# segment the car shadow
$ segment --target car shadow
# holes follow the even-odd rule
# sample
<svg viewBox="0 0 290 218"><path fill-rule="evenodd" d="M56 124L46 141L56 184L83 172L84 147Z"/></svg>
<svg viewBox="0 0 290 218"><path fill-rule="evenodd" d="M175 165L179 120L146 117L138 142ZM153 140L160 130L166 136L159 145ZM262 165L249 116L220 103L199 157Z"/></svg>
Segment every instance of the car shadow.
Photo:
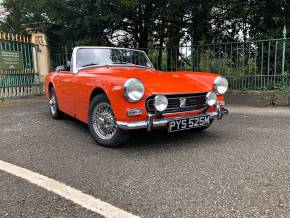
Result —
<svg viewBox="0 0 290 218"><path fill-rule="evenodd" d="M131 136L129 140L124 144L116 148L110 148L113 149L119 149L123 151L131 151L143 149L147 150L151 148L154 150L168 148L166 149L186 146L197 147L200 145L204 146L210 140L214 140L220 137L214 130L212 126L207 130L200 132L196 132L193 130L188 130L169 133L166 129L155 130L151 132L147 132L147 130L135 130L131 132ZM91 137L89 132L88 125L72 117L65 115L63 121L85 134L89 137ZM93 144L94 142L93 138L92 140Z"/></svg>
<svg viewBox="0 0 290 218"><path fill-rule="evenodd" d="M165 130L156 130L152 132L148 132L144 130L133 131L131 138L126 144L121 147L124 149L133 149L147 148L151 147L155 149L159 147L160 148L180 147L181 146L192 146L196 147L200 144L204 144L208 140L211 138L215 138L219 136L210 130L206 130L202 132L194 132L193 130L189 130L181 131L170 133Z"/></svg>

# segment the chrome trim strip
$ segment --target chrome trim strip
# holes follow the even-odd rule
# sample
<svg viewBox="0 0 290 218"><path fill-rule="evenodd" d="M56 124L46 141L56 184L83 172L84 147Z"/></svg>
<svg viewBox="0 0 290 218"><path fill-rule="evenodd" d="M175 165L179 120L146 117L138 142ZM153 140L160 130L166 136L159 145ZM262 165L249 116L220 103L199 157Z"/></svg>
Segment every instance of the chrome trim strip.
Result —
<svg viewBox="0 0 290 218"><path fill-rule="evenodd" d="M139 129L147 128L147 124L148 125L146 121L131 122L127 122L117 121L117 124L120 129L124 129L128 130Z"/></svg>
<svg viewBox="0 0 290 218"><path fill-rule="evenodd" d="M79 72L80 71L84 69L94 68L103 67L135 67L149 69L153 69L153 68L140 65L136 65L132 64L133 65L123 64L101 64L99 65L92 65L78 68Z"/></svg>
<svg viewBox="0 0 290 218"><path fill-rule="evenodd" d="M205 110L209 107L208 106L209 105L204 106L204 108L196 110L186 111L177 112L163 113L161 114L167 115L176 114L187 113L196 112L200 112ZM152 115L157 115L155 114L154 114Z"/></svg>

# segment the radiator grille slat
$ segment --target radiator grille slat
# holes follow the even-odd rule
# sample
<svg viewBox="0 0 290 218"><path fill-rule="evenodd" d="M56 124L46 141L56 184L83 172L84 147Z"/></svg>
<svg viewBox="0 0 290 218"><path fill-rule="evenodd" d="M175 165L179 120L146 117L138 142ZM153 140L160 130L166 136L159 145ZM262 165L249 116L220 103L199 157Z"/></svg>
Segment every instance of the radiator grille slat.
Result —
<svg viewBox="0 0 290 218"><path fill-rule="evenodd" d="M165 96L168 98L168 108L162 113L172 113L185 112L205 109L207 106L206 101L206 97L207 93L194 93L190 94L186 94L168 95ZM157 95L151 95L153 96L148 97L146 103L146 108L148 113L152 113L153 114L156 112L154 106L154 97ZM185 105L181 107L181 99L185 99Z"/></svg>

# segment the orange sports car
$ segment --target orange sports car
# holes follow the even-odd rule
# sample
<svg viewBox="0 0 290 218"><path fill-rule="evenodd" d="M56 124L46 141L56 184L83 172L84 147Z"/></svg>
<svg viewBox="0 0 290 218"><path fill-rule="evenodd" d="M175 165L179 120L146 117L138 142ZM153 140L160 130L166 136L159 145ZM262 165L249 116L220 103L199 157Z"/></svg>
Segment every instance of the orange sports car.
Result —
<svg viewBox="0 0 290 218"><path fill-rule="evenodd" d="M118 146L129 138L130 132L136 129L146 129L150 131L159 128L164 128L171 132L189 129L200 131L207 129L215 119L219 120L229 111L224 108L224 95L228 88L228 82L224 77L214 74L202 72L163 72L156 70L144 51L121 48L99 47L77 47L73 50L71 62L66 66L58 67L56 71L48 74L45 81L46 94L49 99L50 112L53 119L59 119L65 113L79 120L88 124L91 135L98 144L105 146Z"/></svg>

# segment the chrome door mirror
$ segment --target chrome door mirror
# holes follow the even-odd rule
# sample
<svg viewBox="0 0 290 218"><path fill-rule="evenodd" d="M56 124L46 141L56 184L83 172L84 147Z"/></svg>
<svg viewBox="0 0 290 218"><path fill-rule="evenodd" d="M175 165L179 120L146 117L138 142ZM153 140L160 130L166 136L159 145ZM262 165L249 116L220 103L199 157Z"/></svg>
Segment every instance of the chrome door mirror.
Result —
<svg viewBox="0 0 290 218"><path fill-rule="evenodd" d="M58 65L55 69L56 72L65 71L66 71L66 67L63 65L59 66Z"/></svg>

